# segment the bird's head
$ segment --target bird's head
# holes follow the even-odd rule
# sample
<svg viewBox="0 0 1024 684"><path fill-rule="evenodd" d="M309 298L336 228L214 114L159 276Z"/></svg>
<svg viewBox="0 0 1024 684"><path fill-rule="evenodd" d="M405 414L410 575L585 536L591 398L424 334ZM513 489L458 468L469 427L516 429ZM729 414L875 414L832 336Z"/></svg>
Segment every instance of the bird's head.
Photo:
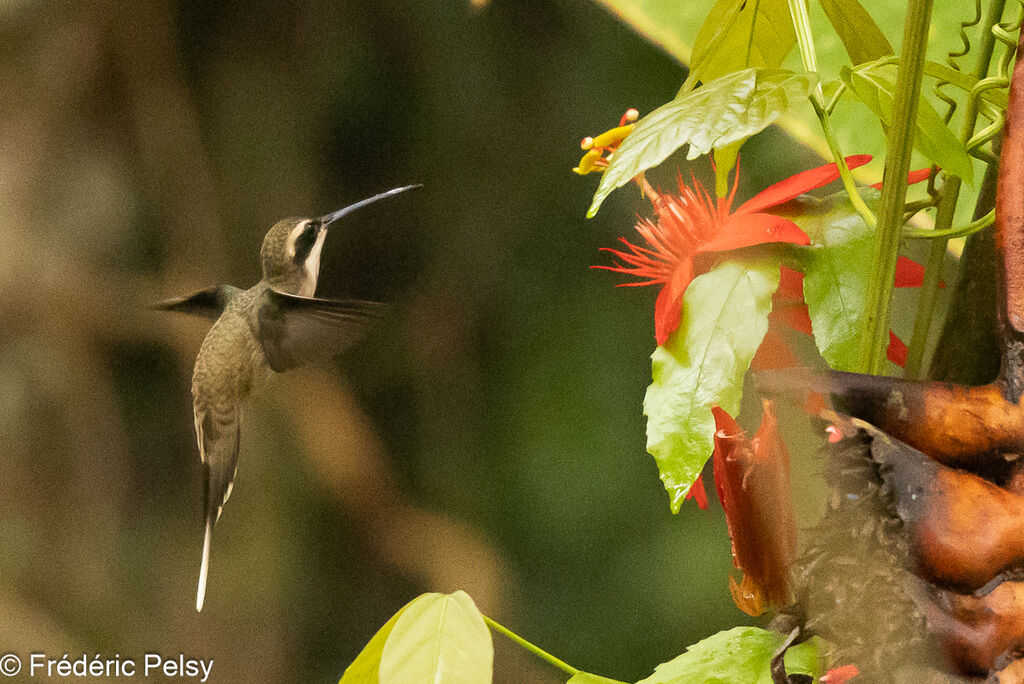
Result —
<svg viewBox="0 0 1024 684"><path fill-rule="evenodd" d="M421 186L411 185L393 189L360 201L319 218L290 218L279 221L266 233L261 250L261 257L264 280L278 291L310 297L314 294L318 278L321 253L329 225L352 212L377 201Z"/></svg>

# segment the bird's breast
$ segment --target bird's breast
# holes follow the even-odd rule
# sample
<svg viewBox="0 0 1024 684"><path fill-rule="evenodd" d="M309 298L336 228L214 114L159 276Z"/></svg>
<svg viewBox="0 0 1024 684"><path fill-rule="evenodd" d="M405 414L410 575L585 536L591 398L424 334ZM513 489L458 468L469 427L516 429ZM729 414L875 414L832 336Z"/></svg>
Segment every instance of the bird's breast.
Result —
<svg viewBox="0 0 1024 684"><path fill-rule="evenodd" d="M226 402L237 402L245 399L266 374L267 364L263 350L244 316L225 312L210 330L199 351L193 375L192 392L197 404L222 404Z"/></svg>

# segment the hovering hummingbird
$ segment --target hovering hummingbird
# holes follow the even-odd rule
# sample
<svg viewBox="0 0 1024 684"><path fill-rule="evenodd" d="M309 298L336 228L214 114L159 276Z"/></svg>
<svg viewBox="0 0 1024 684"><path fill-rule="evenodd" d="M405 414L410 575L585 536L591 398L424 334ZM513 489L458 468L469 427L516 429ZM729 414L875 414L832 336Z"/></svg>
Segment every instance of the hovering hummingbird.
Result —
<svg viewBox="0 0 1024 684"><path fill-rule="evenodd" d="M196 605L197 612L203 607L207 582L212 531L229 496L237 470L243 409L249 396L272 371L280 373L307 362L336 355L354 343L383 312L383 304L360 300L315 298L321 253L329 224L370 203L422 186L411 185L386 191L319 218L290 218L279 221L266 233L261 250L263 279L247 291L226 284L153 304L151 308L192 314L215 320L198 353L192 380L195 429L203 469L205 529Z"/></svg>

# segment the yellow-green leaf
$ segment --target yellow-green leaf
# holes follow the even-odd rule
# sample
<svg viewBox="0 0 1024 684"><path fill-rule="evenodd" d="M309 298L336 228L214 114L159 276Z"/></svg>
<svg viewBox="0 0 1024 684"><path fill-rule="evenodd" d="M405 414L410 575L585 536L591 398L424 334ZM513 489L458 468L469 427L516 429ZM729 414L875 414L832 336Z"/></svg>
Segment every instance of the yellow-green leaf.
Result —
<svg viewBox="0 0 1024 684"><path fill-rule="evenodd" d="M718 0L709 12L696 38L691 58L691 82L700 81L707 82L736 71L752 67L778 68L797 42L786 0Z"/></svg>
<svg viewBox="0 0 1024 684"><path fill-rule="evenodd" d="M419 682L434 684L491 684L493 671L493 645L490 632L474 602L465 592L457 591L451 594L428 593L418 597L403 610L386 641L381 656L379 675L381 684L413 684Z"/></svg>
<svg viewBox="0 0 1024 684"><path fill-rule="evenodd" d="M844 45L853 65L875 60L893 53L893 48L881 30L858 0L820 0L821 5L830 22Z"/></svg>

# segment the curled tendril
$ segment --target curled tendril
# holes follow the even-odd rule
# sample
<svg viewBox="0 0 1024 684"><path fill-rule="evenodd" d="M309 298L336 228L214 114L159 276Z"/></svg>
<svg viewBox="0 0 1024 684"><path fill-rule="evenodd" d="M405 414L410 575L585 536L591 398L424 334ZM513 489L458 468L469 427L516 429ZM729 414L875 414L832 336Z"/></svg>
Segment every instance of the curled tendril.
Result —
<svg viewBox="0 0 1024 684"><path fill-rule="evenodd" d="M975 0L975 13L974 18L960 23L958 32L961 43L961 49L951 51L947 54L946 63L952 70L961 71L957 60L965 56L970 52L972 45L967 29L974 27L981 21L982 13L981 0ZM947 112L943 120L948 124L952 118L958 106L956 99L945 93L943 89L950 85L949 81L939 80L933 87L933 91L936 97L947 104Z"/></svg>
<svg viewBox="0 0 1024 684"><path fill-rule="evenodd" d="M1024 20L1024 2L1017 2L1018 11L1016 20L998 23L990 29L994 37L1003 47L997 66L995 75L981 80L973 87L969 95L970 100L978 107L977 111L989 121L987 125L973 135L966 143L966 148L969 154L988 163L997 163L996 155L985 146L996 137L1002 129L1006 111L981 97L987 90L1008 88L1017 44L1017 35Z"/></svg>

